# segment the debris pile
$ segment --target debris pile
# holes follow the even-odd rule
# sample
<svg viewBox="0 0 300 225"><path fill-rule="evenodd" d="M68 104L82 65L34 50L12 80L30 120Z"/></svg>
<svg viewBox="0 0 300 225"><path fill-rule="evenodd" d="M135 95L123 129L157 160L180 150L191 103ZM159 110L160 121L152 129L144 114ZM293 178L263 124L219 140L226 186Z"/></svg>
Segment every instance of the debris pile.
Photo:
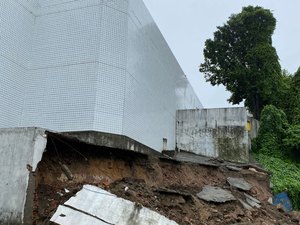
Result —
<svg viewBox="0 0 300 225"><path fill-rule="evenodd" d="M235 165L235 167L223 165L219 166L213 166L182 162L168 158L152 157L114 149L106 149L74 142L70 142L66 145L57 143L47 146L47 150L38 166L35 183L36 188L35 192L33 216L35 225L50 224L65 224L55 218L66 219L75 208L86 212L86 207L93 209L94 204L103 204L109 200L100 200L94 197L85 198L89 195L81 195L82 191L87 187L92 190L100 191L130 205L124 216L128 219L132 213L131 208L135 206L140 209L149 210L159 217L165 218L170 224L191 225L240 224L262 225L283 224L299 224L300 216L297 211L288 213L272 205L268 201L272 195L269 186L268 174L251 168L246 168ZM87 213L93 215L96 220L102 219L106 222L114 224L122 224L113 219L105 216L97 211L87 211ZM113 214L122 212L119 208L112 206ZM85 203L73 202L81 196ZM147 224L139 221L130 224ZM68 178L72 173L72 179ZM54 222L50 222L51 217ZM63 169L61 165L65 165Z"/></svg>

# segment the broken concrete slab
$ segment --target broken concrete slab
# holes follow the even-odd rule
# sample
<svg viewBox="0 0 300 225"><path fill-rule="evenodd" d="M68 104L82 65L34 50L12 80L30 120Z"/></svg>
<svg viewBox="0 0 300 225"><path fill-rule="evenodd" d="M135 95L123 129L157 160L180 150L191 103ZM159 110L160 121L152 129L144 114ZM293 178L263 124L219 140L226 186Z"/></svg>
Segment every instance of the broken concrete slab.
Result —
<svg viewBox="0 0 300 225"><path fill-rule="evenodd" d="M202 191L197 194L198 198L199 198L206 201L213 202L222 203L236 200L236 199L232 194L230 191L222 189L222 188L211 186L204 186L202 190Z"/></svg>
<svg viewBox="0 0 300 225"><path fill-rule="evenodd" d="M98 218L82 213L79 211L77 211L65 206L59 206L56 212L51 219L53 221L58 224L64 224L64 225L68 224L72 224L91 225L89 224L98 225L108 225L111 223L105 223L107 222L101 220Z"/></svg>
<svg viewBox="0 0 300 225"><path fill-rule="evenodd" d="M252 207L259 208L262 206L249 198L246 198L246 202Z"/></svg>
<svg viewBox="0 0 300 225"><path fill-rule="evenodd" d="M240 199L238 199L239 201L246 210L252 210L253 208L248 204L244 201Z"/></svg>
<svg viewBox="0 0 300 225"><path fill-rule="evenodd" d="M244 192L244 196L254 202L258 204L261 204L261 202L257 199L253 197L252 196L245 193Z"/></svg>
<svg viewBox="0 0 300 225"><path fill-rule="evenodd" d="M245 191L249 191L252 187L252 185L248 183L245 179L241 178L235 178L229 177L228 176L227 181L231 186L239 189Z"/></svg>
<svg viewBox="0 0 300 225"><path fill-rule="evenodd" d="M101 225L105 224L132 225L148 225L152 224L163 225L178 225L175 221L170 220L156 212L151 210L131 201L120 198L115 195L100 188L90 185L84 185L81 191L78 192L75 196L71 198L62 206L57 209L56 213L52 216L51 221L61 225L71 225L75 224L79 225L92 224L97 224ZM86 223L86 219L82 218L87 216L89 216L89 220L97 220L97 223Z"/></svg>

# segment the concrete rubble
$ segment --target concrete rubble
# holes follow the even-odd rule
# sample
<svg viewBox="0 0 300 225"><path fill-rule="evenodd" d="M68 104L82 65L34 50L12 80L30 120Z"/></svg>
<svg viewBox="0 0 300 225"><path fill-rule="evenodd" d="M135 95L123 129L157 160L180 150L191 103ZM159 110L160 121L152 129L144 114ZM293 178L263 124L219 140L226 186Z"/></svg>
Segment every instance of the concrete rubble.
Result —
<svg viewBox="0 0 300 225"><path fill-rule="evenodd" d="M252 210L253 208L251 206L241 199L238 199L238 200L242 205L244 209L248 210Z"/></svg>
<svg viewBox="0 0 300 225"><path fill-rule="evenodd" d="M244 191L249 191L252 187L252 185L250 184L242 178L237 178L229 177L228 176L227 181L231 186Z"/></svg>
<svg viewBox="0 0 300 225"><path fill-rule="evenodd" d="M177 223L139 204L120 198L113 194L95 186L89 185L84 185L81 191L79 192L62 205L59 206L56 212L52 217L50 221L54 222L61 225L86 225L90 224L101 225L113 224L124 225L149 225L153 224L160 225L177 225Z"/></svg>
<svg viewBox="0 0 300 225"><path fill-rule="evenodd" d="M222 203L236 200L236 199L232 194L230 191L222 189L222 188L210 186L204 186L201 192L200 192L196 195L201 199L210 202Z"/></svg>
<svg viewBox="0 0 300 225"><path fill-rule="evenodd" d="M239 199L239 201L246 210L253 210L255 208L259 209L260 207L261 209L261 202L255 198L245 193L244 192L244 196L246 201L243 200L239 198L238 201Z"/></svg>
<svg viewBox="0 0 300 225"><path fill-rule="evenodd" d="M260 208L261 206L261 204L260 206L261 202L255 198L245 193L244 194L244 195L246 198L247 203L252 207Z"/></svg>

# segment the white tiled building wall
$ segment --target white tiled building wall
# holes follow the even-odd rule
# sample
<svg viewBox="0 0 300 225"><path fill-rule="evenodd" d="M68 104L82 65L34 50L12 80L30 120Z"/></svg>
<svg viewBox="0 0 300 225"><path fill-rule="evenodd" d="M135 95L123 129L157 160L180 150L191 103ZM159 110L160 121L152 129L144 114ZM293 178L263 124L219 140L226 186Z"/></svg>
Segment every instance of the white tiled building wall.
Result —
<svg viewBox="0 0 300 225"><path fill-rule="evenodd" d="M18 126L21 116L24 99L26 75L29 66L30 52L34 22L35 18L27 7L31 7L35 6L30 4L24 5L27 1L3 0L0 3L0 127L13 127Z"/></svg>
<svg viewBox="0 0 300 225"><path fill-rule="evenodd" d="M181 109L202 107L184 74L142 1L141 0L4 0L0 4L0 127L37 126L58 131L77 131L92 130L125 135L159 151L162 151L162 139L167 137L169 150L175 148L175 121L176 109Z"/></svg>

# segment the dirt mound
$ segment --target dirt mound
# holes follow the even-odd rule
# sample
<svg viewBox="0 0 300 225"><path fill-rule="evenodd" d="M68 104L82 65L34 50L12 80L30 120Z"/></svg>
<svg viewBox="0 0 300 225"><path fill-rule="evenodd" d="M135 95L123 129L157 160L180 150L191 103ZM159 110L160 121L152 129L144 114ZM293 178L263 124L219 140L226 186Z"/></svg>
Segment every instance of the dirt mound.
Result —
<svg viewBox="0 0 300 225"><path fill-rule="evenodd" d="M180 224L213 224L299 224L298 213L284 213L281 208L278 209L267 202L270 196L269 181L267 174L245 169L238 171L233 171L225 167L212 167L188 163L182 163L165 158L150 157L130 152L96 147L73 142L66 143L54 142L49 141L46 152L38 166L35 176L35 193L33 217L36 225L45 224L54 213L59 204L63 203L81 189L84 184L90 184L104 188L120 197L136 202L156 211ZM235 201L219 204L203 201L196 196L205 185L217 186L231 191L236 198L245 199L244 192L230 187L226 181L227 177L243 178L253 186L247 193L261 202L261 208L257 209L246 210L239 201ZM73 178L68 177L61 165L66 165Z"/></svg>

